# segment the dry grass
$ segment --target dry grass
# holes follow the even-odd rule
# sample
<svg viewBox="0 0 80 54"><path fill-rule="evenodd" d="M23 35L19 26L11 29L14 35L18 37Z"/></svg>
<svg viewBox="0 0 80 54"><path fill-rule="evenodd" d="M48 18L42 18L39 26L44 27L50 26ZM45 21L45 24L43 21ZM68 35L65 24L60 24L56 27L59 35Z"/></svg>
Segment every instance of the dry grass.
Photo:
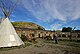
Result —
<svg viewBox="0 0 80 54"><path fill-rule="evenodd" d="M80 52L80 43L76 42L64 41L59 41L59 43L58 44L54 44L54 41L52 40L47 40L37 39L36 41L38 42L36 43L35 44L27 41L25 41L25 45L23 46L15 47L9 48L5 49L7 48L3 49L5 48L0 49L0 54L80 54L79 50ZM13 49L14 49L14 50L13 51Z"/></svg>

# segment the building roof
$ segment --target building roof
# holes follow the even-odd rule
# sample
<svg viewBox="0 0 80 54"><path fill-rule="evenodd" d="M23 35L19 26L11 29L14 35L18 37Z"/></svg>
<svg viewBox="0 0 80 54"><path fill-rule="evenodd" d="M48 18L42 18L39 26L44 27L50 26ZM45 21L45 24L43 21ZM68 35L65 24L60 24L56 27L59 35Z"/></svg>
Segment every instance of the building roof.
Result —
<svg viewBox="0 0 80 54"><path fill-rule="evenodd" d="M16 30L37 30L49 32L55 32L50 30L45 30L35 29L27 28L23 28L15 27Z"/></svg>
<svg viewBox="0 0 80 54"><path fill-rule="evenodd" d="M80 30L76 30L74 31L72 32L74 33L80 33Z"/></svg>

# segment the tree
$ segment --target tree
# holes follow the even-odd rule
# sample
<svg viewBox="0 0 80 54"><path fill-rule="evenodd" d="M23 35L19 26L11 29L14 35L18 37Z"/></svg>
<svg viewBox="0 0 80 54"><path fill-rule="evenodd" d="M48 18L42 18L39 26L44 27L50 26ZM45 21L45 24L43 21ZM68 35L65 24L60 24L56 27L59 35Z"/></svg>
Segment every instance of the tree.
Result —
<svg viewBox="0 0 80 54"><path fill-rule="evenodd" d="M71 32L72 30L71 26L70 28L69 26L67 29L67 32Z"/></svg>
<svg viewBox="0 0 80 54"><path fill-rule="evenodd" d="M66 31L66 27L63 27L62 30L62 32L65 32Z"/></svg>
<svg viewBox="0 0 80 54"><path fill-rule="evenodd" d="M62 32L71 32L72 30L72 28L70 27L65 28L67 27L63 27L62 30Z"/></svg>

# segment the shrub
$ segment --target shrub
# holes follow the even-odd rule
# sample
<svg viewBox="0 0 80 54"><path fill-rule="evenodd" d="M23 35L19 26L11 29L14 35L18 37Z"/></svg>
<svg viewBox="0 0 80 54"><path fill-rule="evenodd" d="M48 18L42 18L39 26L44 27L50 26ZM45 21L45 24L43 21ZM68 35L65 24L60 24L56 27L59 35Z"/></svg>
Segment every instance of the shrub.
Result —
<svg viewBox="0 0 80 54"><path fill-rule="evenodd" d="M21 35L21 37L22 41L26 41L27 39L28 38L24 35Z"/></svg>

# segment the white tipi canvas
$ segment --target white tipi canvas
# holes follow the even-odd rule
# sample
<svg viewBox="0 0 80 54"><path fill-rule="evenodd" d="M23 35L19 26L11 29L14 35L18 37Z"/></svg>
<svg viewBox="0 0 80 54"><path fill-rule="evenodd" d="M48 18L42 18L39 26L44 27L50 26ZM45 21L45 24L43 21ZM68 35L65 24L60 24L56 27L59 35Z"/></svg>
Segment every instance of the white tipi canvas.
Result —
<svg viewBox="0 0 80 54"><path fill-rule="evenodd" d="M3 20L2 21L0 25L0 47L8 47L15 46L19 46L25 43L20 39L20 38L16 32L13 26L9 20L10 19L6 18Z"/></svg>

